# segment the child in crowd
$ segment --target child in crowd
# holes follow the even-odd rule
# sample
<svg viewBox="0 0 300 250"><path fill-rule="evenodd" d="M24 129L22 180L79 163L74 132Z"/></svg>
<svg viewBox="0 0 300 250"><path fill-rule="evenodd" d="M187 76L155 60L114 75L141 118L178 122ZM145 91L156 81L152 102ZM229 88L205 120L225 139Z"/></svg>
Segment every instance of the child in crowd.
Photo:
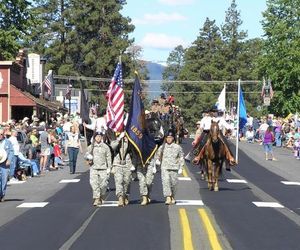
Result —
<svg viewBox="0 0 300 250"><path fill-rule="evenodd" d="M58 169L59 165L64 166L63 160L62 159L62 155L60 147L58 141L55 141L53 144L54 161L55 166L53 167L56 169Z"/></svg>

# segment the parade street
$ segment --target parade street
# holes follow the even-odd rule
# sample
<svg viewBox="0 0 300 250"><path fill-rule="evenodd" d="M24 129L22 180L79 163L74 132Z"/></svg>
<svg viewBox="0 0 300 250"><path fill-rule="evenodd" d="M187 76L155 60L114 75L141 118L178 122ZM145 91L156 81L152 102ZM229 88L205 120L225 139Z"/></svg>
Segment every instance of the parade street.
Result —
<svg viewBox="0 0 300 250"><path fill-rule="evenodd" d="M78 172L70 176L68 168L47 172L45 176L29 179L23 183L9 185L5 202L0 205L0 228L1 250L52 249L126 249L130 250L149 249L165 250L170 249L277 249L299 249L300 221L300 162L292 157L292 152L284 148L274 149L278 161L265 161L262 145L239 142L239 164L230 172L224 170L219 184L220 192L208 191L206 180L201 180L199 169L187 163L179 182L176 195L177 205L165 206L162 190L160 171L156 174L151 197L152 203L146 206L141 206L138 191L138 181L132 181L129 206L118 207L112 177L109 185L110 189L103 205L99 207L93 207L92 201L88 167L84 161L83 156L79 154ZM190 149L191 139L185 139L181 144L186 154Z"/></svg>

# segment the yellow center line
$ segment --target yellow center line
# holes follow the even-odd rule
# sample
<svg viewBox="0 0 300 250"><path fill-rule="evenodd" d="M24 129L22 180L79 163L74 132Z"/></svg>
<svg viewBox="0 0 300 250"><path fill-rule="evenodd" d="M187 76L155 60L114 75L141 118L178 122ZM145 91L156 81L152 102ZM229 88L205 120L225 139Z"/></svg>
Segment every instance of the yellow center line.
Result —
<svg viewBox="0 0 300 250"><path fill-rule="evenodd" d="M186 171L186 166L184 166L182 173L184 177L188 177L187 170Z"/></svg>
<svg viewBox="0 0 300 250"><path fill-rule="evenodd" d="M198 209L198 212L204 224L206 231L207 232L210 243L213 250L222 250L222 248L219 242L216 232L213 227L208 215L205 210L206 209Z"/></svg>
<svg viewBox="0 0 300 250"><path fill-rule="evenodd" d="M189 223L189 222L186 211L182 208L183 209L179 209L181 225L183 238L183 249L186 250L193 250L192 237L190 228Z"/></svg>

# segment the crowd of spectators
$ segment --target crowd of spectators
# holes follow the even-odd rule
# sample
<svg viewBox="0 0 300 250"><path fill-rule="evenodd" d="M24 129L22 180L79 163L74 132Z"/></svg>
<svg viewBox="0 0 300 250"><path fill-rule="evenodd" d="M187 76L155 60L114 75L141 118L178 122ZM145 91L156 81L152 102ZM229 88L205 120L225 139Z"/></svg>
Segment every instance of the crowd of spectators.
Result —
<svg viewBox="0 0 300 250"><path fill-rule="evenodd" d="M241 133L241 138L247 140L247 142L252 143L256 142L263 146L264 142L266 131L270 130L274 136L272 139L272 146L277 147L284 147L289 149L293 152L292 154L296 159L300 159L300 116L291 114L284 118L275 116L271 114L265 117L258 118L247 115L247 122Z"/></svg>
<svg viewBox="0 0 300 250"><path fill-rule="evenodd" d="M47 123L34 116L31 119L26 117L22 120L18 121L14 120L10 120L6 122L2 122L0 125L4 132L5 137L12 143L14 155L9 168L9 179L10 183L19 181L31 177L43 176L50 171L56 171L64 167L68 160L66 155L67 143L66 139L72 128L79 134L79 125L80 119L78 115L71 116L59 114L57 114L56 117L52 117Z"/></svg>

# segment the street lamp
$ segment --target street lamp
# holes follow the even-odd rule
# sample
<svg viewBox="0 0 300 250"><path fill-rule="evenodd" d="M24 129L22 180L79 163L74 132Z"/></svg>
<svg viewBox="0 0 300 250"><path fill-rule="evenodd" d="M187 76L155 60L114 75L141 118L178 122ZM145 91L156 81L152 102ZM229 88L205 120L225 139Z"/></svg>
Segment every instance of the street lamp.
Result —
<svg viewBox="0 0 300 250"><path fill-rule="evenodd" d="M70 78L68 81L67 91L66 95L69 101L69 108L68 113L70 117L71 111L71 99L72 87L73 87L71 83L70 82Z"/></svg>

